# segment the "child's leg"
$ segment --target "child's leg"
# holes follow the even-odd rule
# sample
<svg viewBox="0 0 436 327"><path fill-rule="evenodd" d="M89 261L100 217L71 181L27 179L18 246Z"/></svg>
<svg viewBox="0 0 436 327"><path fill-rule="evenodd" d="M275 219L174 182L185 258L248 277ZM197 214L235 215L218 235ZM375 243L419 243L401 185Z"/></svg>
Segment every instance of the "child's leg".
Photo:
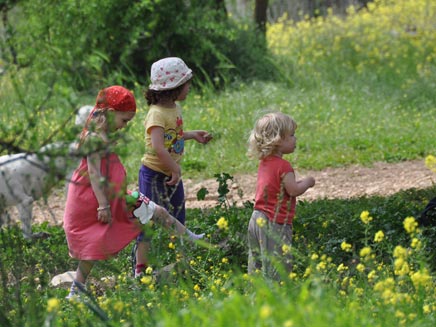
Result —
<svg viewBox="0 0 436 327"><path fill-rule="evenodd" d="M258 211L254 211L250 219L248 229L248 245L249 249L248 262L248 273L250 274L254 273L258 271L262 271L263 267L262 254L262 248L261 244L265 243L266 237L267 219L262 213ZM257 219L261 219L259 223Z"/></svg>
<svg viewBox="0 0 436 327"><path fill-rule="evenodd" d="M160 216L165 220L169 220L174 219L164 208L168 210L173 210L177 211L177 217L183 226L178 226L177 230L182 230L185 219L184 188L183 183L179 183L176 187L167 187L166 182L167 176L142 165L139 171L138 179L139 191L148 198L161 206L157 206L156 212L153 215L154 220L161 223ZM145 270L148 264L147 256L149 252L150 244L149 240L145 240L148 242L137 242L137 249L135 255L136 262L135 273ZM193 239L200 239L205 235L197 235L188 230L185 232ZM184 229L179 235L185 233ZM142 238L144 238L144 233L142 233Z"/></svg>
<svg viewBox="0 0 436 327"><path fill-rule="evenodd" d="M85 284L86 282L86 280L94 264L92 261L84 261L80 260L79 263L76 273L76 281L81 282L79 283Z"/></svg>
<svg viewBox="0 0 436 327"><path fill-rule="evenodd" d="M153 219L159 223L166 228L169 229L171 228L175 230L178 235L187 234L188 237L194 240L200 239L204 237L204 234L196 234L192 232L188 229L180 222L174 217L170 215L166 209L160 206L156 205L155 214L154 212Z"/></svg>
<svg viewBox="0 0 436 327"><path fill-rule="evenodd" d="M83 261L81 260L76 271L76 278L74 279L70 289L70 291L67 297L65 298L70 299L75 296L81 291L85 290L85 284L88 276L93 266L93 262L91 261Z"/></svg>
<svg viewBox="0 0 436 327"><path fill-rule="evenodd" d="M181 235L185 233L187 228L176 219L168 213L168 211L164 208L158 205L157 205L153 216L153 220L154 220L163 226L168 229L173 228L176 232L177 234Z"/></svg>
<svg viewBox="0 0 436 327"><path fill-rule="evenodd" d="M136 265L134 275L135 273L135 277L138 276L145 271L145 270L148 266L148 259L147 254L149 253L150 247L150 243L148 240L144 239L138 239L137 241L136 254L135 253L136 259Z"/></svg>
<svg viewBox="0 0 436 327"><path fill-rule="evenodd" d="M279 269L283 269L283 273L288 274L292 271L292 257L291 253L292 237L292 225L281 225L268 221L268 232L267 239L265 243L266 261L267 262L266 269L266 275L272 279L277 280L281 280L281 277L279 273Z"/></svg>
<svg viewBox="0 0 436 327"><path fill-rule="evenodd" d="M133 211L134 215L138 218L141 223L147 224L151 218L167 228L173 228L177 234L181 235L186 233L189 238L195 240L203 238L204 234L197 235L193 233L183 225L175 218L169 214L167 210L151 201L149 203L143 202L140 207ZM144 272L148 265L147 255L149 252L150 246L150 242L142 232L137 238L135 246L134 261L134 276L139 277Z"/></svg>
<svg viewBox="0 0 436 327"><path fill-rule="evenodd" d="M170 207L164 206L168 211L172 215L182 224L185 225L186 214L185 203L185 197L183 181L182 180L175 186L172 187L164 186L168 189L166 190L170 203Z"/></svg>
<svg viewBox="0 0 436 327"><path fill-rule="evenodd" d="M142 165L139 171L138 178L139 191L148 198L152 200L155 198L154 202L158 202L160 198L158 190L158 185L164 185L164 181L165 175L154 171L147 167ZM140 275L148 266L148 255L150 247L150 240L146 238L144 232L141 232L136 241L136 251L133 255L135 256L134 260L135 264L135 269L134 273L135 277Z"/></svg>

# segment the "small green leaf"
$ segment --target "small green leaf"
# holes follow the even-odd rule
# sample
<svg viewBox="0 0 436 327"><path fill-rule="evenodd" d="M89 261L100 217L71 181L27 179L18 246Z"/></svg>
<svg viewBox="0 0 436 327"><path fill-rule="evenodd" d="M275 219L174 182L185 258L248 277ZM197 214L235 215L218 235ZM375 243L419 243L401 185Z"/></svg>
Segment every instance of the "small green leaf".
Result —
<svg viewBox="0 0 436 327"><path fill-rule="evenodd" d="M204 200L207 194L209 194L209 191L204 187L202 187L197 193L197 200Z"/></svg>

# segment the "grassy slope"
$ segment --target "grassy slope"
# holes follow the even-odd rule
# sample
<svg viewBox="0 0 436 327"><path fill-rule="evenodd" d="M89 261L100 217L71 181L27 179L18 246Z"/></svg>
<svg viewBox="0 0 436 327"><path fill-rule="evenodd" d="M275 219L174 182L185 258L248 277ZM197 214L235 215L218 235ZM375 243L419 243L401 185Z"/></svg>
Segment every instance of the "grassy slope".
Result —
<svg viewBox="0 0 436 327"><path fill-rule="evenodd" d="M254 122L262 113L272 110L279 110L290 114L298 122L296 152L288 157L297 168L316 169L353 164L369 165L374 162L381 161L394 162L420 158L436 153L436 131L434 127L434 112L436 105L424 97L409 103L402 92L387 88L383 89L376 85L363 86L357 81L353 84L344 82L338 86L326 82L318 89L291 88L281 83L263 82L255 82L248 84L236 84L220 93L209 92L205 95L199 95L194 90L183 104L186 129L205 129L213 133L215 139L205 146L198 144L194 141L187 142L183 166L184 178L211 178L215 173L226 172L231 174L256 172L257 161L248 159L246 155L247 139ZM129 144L125 162L129 169L136 175L138 163L143 148L142 139L143 128L142 121L146 113L146 108L142 105L137 117L131 127L135 139Z"/></svg>

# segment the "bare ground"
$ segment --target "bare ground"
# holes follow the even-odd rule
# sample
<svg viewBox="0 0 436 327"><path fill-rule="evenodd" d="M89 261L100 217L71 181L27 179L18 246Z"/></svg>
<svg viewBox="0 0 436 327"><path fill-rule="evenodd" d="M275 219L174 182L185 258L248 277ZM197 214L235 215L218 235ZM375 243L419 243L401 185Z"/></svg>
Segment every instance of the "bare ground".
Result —
<svg viewBox="0 0 436 327"><path fill-rule="evenodd" d="M423 160L416 160L392 164L386 163L376 163L371 167L351 166L343 168L330 168L320 171L302 171L297 173L297 177L314 176L317 185L298 198L310 201L315 199L348 198L377 195L388 196L403 190L414 188L422 189L430 187L436 183L436 174L425 167ZM214 179L197 181L186 179L184 180L187 208L208 208L216 205L218 198L218 182ZM34 207L34 223L41 223L45 221L58 225L62 224L62 219L65 202L64 188L53 190L47 201L39 200ZM246 201L253 201L256 179L256 175L234 175L233 183L229 184L230 192L228 196L230 202L239 205ZM204 186L209 192L204 201L198 201L196 197L197 191ZM13 217L17 218L17 213L14 207L10 212Z"/></svg>

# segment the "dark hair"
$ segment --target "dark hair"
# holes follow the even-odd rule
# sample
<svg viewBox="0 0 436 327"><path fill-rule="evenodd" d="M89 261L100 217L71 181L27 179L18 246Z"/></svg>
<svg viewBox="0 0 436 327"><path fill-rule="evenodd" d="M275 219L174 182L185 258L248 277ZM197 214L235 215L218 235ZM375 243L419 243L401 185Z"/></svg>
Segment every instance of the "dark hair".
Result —
<svg viewBox="0 0 436 327"><path fill-rule="evenodd" d="M183 87L186 83L185 83L174 89L158 91L154 90L147 89L144 93L144 97L146 98L148 105L156 104L163 100L170 100L174 101L178 98L182 91Z"/></svg>

